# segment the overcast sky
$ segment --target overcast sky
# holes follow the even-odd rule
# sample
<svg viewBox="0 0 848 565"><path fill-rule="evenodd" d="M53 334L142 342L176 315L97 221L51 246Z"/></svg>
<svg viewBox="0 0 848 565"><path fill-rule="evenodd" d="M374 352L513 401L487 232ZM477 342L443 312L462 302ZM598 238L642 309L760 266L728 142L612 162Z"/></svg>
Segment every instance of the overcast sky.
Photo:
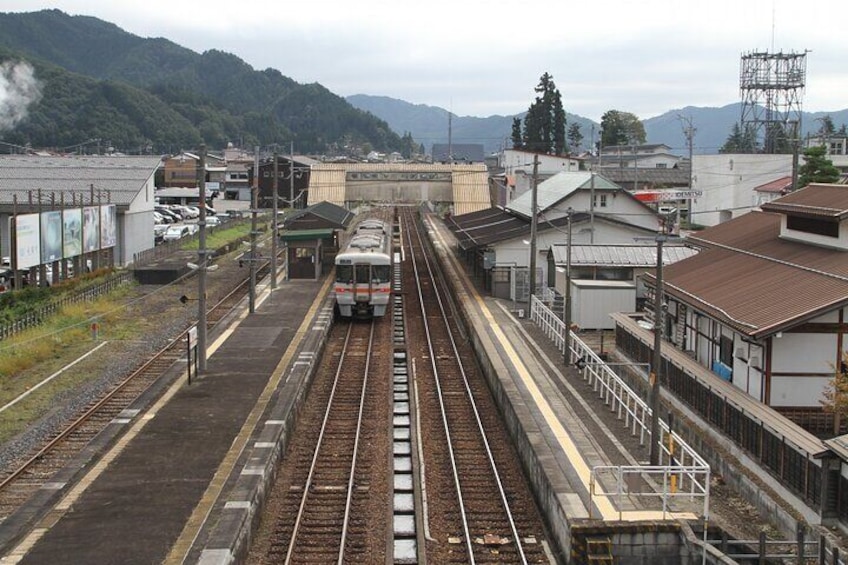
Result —
<svg viewBox="0 0 848 565"><path fill-rule="evenodd" d="M597 120L609 109L635 113L641 120L688 106L717 107L740 101L739 76L741 54L757 51L807 53L807 83L802 99L804 111L834 111L848 108L848 40L844 37L848 4L842 0L821 0L808 4L779 0L623 0L502 2L498 0L362 1L174 0L0 0L0 11L15 12L57 8L69 14L94 16L141 37L163 37L199 53L214 48L235 54L256 69L273 68L300 83L319 83L338 95L368 94L445 108L460 116L513 115L527 110L541 75L548 71L561 93L566 112Z"/></svg>

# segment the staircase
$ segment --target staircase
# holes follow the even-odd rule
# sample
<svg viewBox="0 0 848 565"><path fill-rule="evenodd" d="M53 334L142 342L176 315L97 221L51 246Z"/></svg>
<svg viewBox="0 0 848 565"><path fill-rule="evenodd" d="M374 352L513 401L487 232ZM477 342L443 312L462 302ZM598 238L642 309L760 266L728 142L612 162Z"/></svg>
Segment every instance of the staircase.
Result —
<svg viewBox="0 0 848 565"><path fill-rule="evenodd" d="M586 551L587 563L592 564L614 564L614 558L612 554L612 543L610 537L588 537L586 540Z"/></svg>

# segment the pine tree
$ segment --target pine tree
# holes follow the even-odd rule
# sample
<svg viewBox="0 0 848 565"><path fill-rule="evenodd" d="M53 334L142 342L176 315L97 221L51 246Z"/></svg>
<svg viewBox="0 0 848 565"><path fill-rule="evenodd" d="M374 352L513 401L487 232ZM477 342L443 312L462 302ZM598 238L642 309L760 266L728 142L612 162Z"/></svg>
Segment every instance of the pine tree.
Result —
<svg viewBox="0 0 848 565"><path fill-rule="evenodd" d="M840 179L840 172L826 156L827 150L825 146L807 148L803 153L804 164L799 167L799 187L804 187L811 183L834 183Z"/></svg>

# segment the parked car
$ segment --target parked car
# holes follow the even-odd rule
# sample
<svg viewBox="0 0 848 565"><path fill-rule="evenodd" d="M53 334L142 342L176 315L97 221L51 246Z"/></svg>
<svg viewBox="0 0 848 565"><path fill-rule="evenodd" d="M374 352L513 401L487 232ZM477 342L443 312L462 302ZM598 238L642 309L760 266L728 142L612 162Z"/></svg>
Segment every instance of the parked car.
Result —
<svg viewBox="0 0 848 565"><path fill-rule="evenodd" d="M185 220L194 218L199 216L199 210L195 212L195 210L188 206L175 204L170 206L171 210L179 214Z"/></svg>
<svg viewBox="0 0 848 565"><path fill-rule="evenodd" d="M207 226L211 227L213 226L217 226L221 225L222 221L221 220L218 216L214 215L209 215L211 216L207 216L205 221Z"/></svg>
<svg viewBox="0 0 848 565"><path fill-rule="evenodd" d="M184 237L189 235L189 229L187 225L177 224L173 225L170 225L163 235L163 241L171 241L178 240Z"/></svg>
<svg viewBox="0 0 848 565"><path fill-rule="evenodd" d="M175 223L181 221L181 217L166 206L156 205L153 210L171 220L171 223Z"/></svg>
<svg viewBox="0 0 848 565"><path fill-rule="evenodd" d="M154 243L161 243L164 239L164 235L168 228L168 224L155 224L154 227Z"/></svg>

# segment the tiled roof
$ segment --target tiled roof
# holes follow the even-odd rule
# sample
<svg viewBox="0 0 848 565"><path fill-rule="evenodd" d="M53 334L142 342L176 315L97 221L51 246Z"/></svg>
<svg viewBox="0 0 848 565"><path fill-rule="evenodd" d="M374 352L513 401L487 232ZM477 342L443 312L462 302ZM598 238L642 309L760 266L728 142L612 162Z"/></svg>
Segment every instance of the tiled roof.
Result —
<svg viewBox="0 0 848 565"><path fill-rule="evenodd" d="M494 207L484 210L445 218L446 225L454 234L458 241L461 248L466 249L485 246L502 240L520 236L529 232L530 226L529 220L515 216L500 208Z"/></svg>
<svg viewBox="0 0 848 565"><path fill-rule="evenodd" d="M773 193L782 194L789 190L792 185L792 176L785 176L763 184L762 184L753 188L754 192Z"/></svg>
<svg viewBox="0 0 848 565"><path fill-rule="evenodd" d="M839 184L811 184L779 199L762 205L763 210L779 212L788 212L808 216L842 219L848 218L848 186Z"/></svg>
<svg viewBox="0 0 848 565"><path fill-rule="evenodd" d="M294 213L286 218L284 227L287 229L304 229L304 226L310 223L308 219L309 216L322 219L332 224L336 224L340 228L346 228L353 217L353 214L345 208L326 201L322 201Z"/></svg>
<svg viewBox="0 0 848 565"><path fill-rule="evenodd" d="M576 266L590 266L652 268L656 266L657 248L656 244L632 244L618 245L614 244L598 245L585 245L571 245L571 265ZM669 265L697 254L698 250L694 248L682 245L665 245L663 251L663 265ZM551 247L554 262L558 265L565 265L567 261L567 244L556 244Z"/></svg>
<svg viewBox="0 0 848 565"><path fill-rule="evenodd" d="M664 272L664 288L666 293L674 296L755 339L763 338L803 322L848 303L848 253L842 251L779 238L781 213L753 211L703 231L691 234L688 239L704 249L695 256L671 265ZM778 201L792 197L795 201L800 191ZM848 187L842 187L843 191L848 195Z"/></svg>
<svg viewBox="0 0 848 565"><path fill-rule="evenodd" d="M608 168L602 168L600 173L614 183L625 184L629 185L635 183L642 185L689 186L689 171L688 167L669 168L658 168L654 167L648 168L626 168L610 167Z"/></svg>
<svg viewBox="0 0 848 565"><path fill-rule="evenodd" d="M69 205L73 198L82 198L88 204L93 184L96 203L99 194L103 204L108 200L111 204L128 205L151 178L162 162L159 156L133 157L106 157L88 156L50 157L9 155L0 157L0 205L8 210L17 195L18 206L26 206L31 194L34 202L40 189L42 204L49 203L54 194L57 207L64 193L65 204Z"/></svg>

